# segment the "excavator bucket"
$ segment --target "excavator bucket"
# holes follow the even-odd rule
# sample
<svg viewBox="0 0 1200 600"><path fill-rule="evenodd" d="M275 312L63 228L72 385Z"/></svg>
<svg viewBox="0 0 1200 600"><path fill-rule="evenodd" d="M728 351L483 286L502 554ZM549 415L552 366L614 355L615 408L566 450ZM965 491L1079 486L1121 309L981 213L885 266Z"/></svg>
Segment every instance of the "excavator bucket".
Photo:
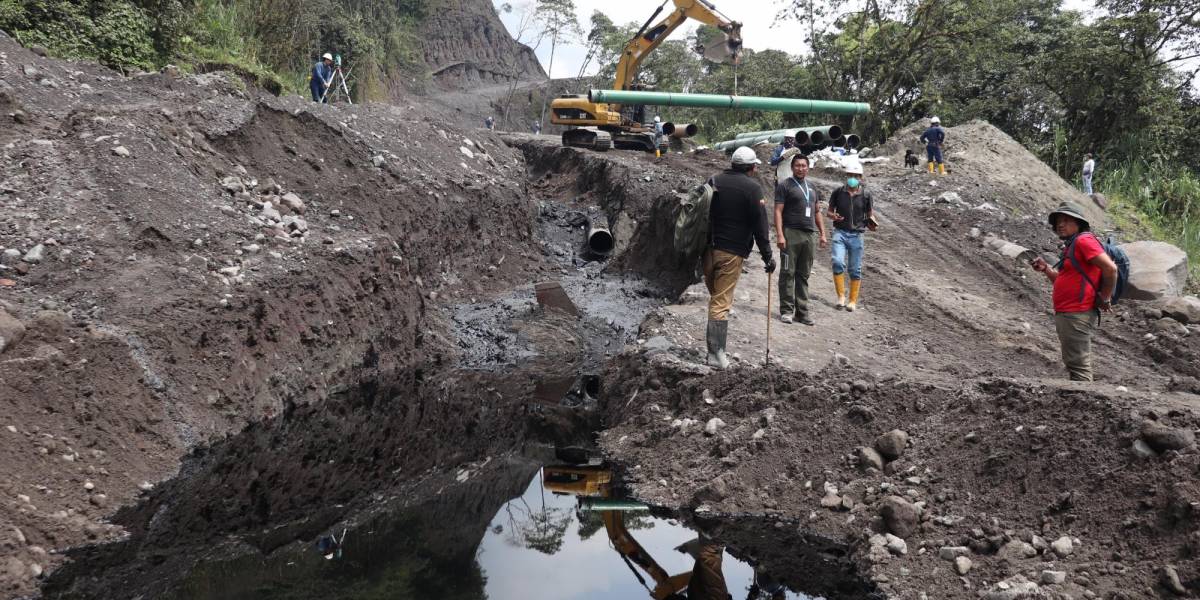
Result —
<svg viewBox="0 0 1200 600"><path fill-rule="evenodd" d="M708 60L715 62L726 62L735 64L739 62L742 49L742 40L740 32L741 23L734 23L729 31L720 36L712 36L706 40L699 40L701 54Z"/></svg>

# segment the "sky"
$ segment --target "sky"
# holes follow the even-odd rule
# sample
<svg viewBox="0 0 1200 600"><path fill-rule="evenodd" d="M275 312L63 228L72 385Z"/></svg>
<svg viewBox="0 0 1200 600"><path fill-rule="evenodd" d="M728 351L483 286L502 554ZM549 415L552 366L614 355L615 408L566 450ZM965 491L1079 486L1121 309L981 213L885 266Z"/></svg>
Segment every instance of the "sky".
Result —
<svg viewBox="0 0 1200 600"><path fill-rule="evenodd" d="M714 0L714 5L730 19L743 23L742 34L744 46L754 50L776 49L800 55L804 50L803 34L797 29L801 25L796 21L778 19L779 13L790 4L790 0ZM586 34L590 17L596 9L602 11L617 24L632 22L643 23L653 12L661 0L574 0L581 26ZM580 42L567 46L558 46L551 76L555 78L576 76L586 54ZM494 0L494 5L511 4L514 10L509 13L500 12L501 18L513 36L517 37L520 19L518 15L523 6L532 6L532 0ZM1093 0L1064 0L1064 8L1083 12L1086 17L1095 10ZM549 70L550 44L546 42L535 49L544 69ZM696 28L689 23L672 33L671 39L685 39L688 32ZM599 67L593 64L584 74L593 74ZM658 19L662 18L673 5L667 0L668 4Z"/></svg>

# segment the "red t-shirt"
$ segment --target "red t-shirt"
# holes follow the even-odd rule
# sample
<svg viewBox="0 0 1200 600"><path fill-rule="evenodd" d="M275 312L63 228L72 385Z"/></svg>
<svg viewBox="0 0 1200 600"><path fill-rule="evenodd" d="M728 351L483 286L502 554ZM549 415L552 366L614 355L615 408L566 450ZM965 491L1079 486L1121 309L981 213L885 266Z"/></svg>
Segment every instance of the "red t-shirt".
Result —
<svg viewBox="0 0 1200 600"><path fill-rule="evenodd" d="M1072 261L1064 254L1065 259L1053 287L1053 303L1055 312L1084 312L1092 310L1095 306L1095 301L1098 288L1092 287L1100 285L1102 271L1099 267L1089 264L1089 260L1106 252L1095 236L1089 233L1082 233L1076 236L1074 244L1074 252L1090 283L1084 280ZM1082 301L1079 300L1083 288Z"/></svg>

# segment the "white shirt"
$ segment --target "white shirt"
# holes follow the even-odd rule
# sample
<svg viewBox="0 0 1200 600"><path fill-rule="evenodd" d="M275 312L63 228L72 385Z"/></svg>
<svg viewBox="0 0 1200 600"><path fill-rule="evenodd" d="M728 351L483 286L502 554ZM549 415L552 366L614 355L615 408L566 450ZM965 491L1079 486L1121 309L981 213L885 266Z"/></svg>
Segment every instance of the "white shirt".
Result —
<svg viewBox="0 0 1200 600"><path fill-rule="evenodd" d="M1091 175L1094 169L1094 159L1088 159L1083 166L1083 171L1082 171L1084 175Z"/></svg>

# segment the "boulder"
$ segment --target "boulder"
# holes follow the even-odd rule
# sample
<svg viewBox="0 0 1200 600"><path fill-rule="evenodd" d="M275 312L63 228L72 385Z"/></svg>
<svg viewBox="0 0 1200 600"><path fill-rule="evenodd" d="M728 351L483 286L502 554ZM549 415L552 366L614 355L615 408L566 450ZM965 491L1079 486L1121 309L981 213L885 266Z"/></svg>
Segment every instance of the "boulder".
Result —
<svg viewBox="0 0 1200 600"><path fill-rule="evenodd" d="M908 438L908 434L902 430L896 429L880 435L874 442L874 448L885 458L890 461L895 460L901 456L907 444Z"/></svg>
<svg viewBox="0 0 1200 600"><path fill-rule="evenodd" d="M297 194L289 192L281 197L282 205L285 206L293 212L299 215L304 215L306 208L304 203L302 200Z"/></svg>
<svg viewBox="0 0 1200 600"><path fill-rule="evenodd" d="M883 460L879 453L872 448L864 447L860 447L855 450L855 454L859 468L865 470L874 469L878 471L882 471L884 466Z"/></svg>
<svg viewBox="0 0 1200 600"><path fill-rule="evenodd" d="M889 496L883 500L880 513L887 531L901 538L907 538L915 532L919 523L919 509L905 499L898 496Z"/></svg>
<svg viewBox="0 0 1200 600"><path fill-rule="evenodd" d="M1170 427L1155 421L1144 421L1140 430L1141 439L1154 450L1158 452L1164 452L1168 450L1181 450L1195 444L1195 434L1191 429Z"/></svg>
<svg viewBox="0 0 1200 600"><path fill-rule="evenodd" d="M1162 314L1171 318L1184 324L1200 324L1200 298L1193 296L1185 296L1181 297L1174 297L1165 299L1160 306Z"/></svg>
<svg viewBox="0 0 1200 600"><path fill-rule="evenodd" d="M1139 241L1122 245L1130 260L1130 271L1128 285L1125 292L1127 298L1139 300L1156 300L1167 297L1180 295L1186 285L1188 264L1186 252L1173 245L1156 241Z"/></svg>
<svg viewBox="0 0 1200 600"><path fill-rule="evenodd" d="M25 328L23 324L4 310L0 308L0 354L13 346L21 340L25 332Z"/></svg>
<svg viewBox="0 0 1200 600"><path fill-rule="evenodd" d="M1098 193L1090 194L1090 199L1094 202L1096 206L1103 210L1107 210L1108 202L1107 197L1103 194Z"/></svg>

